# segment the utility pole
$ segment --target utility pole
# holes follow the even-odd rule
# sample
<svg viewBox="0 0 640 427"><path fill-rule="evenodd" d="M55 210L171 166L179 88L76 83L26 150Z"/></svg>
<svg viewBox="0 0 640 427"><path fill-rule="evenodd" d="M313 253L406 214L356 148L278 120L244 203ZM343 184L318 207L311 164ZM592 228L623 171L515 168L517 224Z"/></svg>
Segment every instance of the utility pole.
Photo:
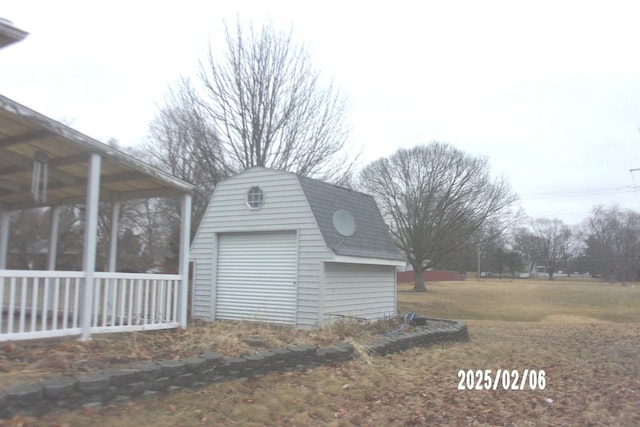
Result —
<svg viewBox="0 0 640 427"><path fill-rule="evenodd" d="M640 171L640 168L633 168L628 171L631 173L632 179L634 185L633 186L633 190L636 190L637 188L634 177L633 173L639 171Z"/></svg>
<svg viewBox="0 0 640 427"><path fill-rule="evenodd" d="M478 243L477 246L477 280L479 281L481 276L480 257L480 248Z"/></svg>

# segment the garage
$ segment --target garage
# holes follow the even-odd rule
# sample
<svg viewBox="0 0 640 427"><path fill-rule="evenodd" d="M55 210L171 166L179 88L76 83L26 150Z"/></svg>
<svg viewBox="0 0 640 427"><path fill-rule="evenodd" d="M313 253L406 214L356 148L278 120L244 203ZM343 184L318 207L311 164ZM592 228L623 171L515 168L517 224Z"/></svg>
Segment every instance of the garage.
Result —
<svg viewBox="0 0 640 427"><path fill-rule="evenodd" d="M405 255L399 251L372 196L311 178L261 167L255 167L238 173L218 183L192 243L191 256L193 267L192 316L205 321L228 320L259 321L306 328L320 327L345 317L357 317L371 320L384 318L396 312L396 286L395 267L405 265Z"/></svg>
<svg viewBox="0 0 640 427"><path fill-rule="evenodd" d="M274 323L295 324L297 268L297 240L295 231L276 232L230 233L220 234L218 241L216 315L216 319L268 321Z"/></svg>

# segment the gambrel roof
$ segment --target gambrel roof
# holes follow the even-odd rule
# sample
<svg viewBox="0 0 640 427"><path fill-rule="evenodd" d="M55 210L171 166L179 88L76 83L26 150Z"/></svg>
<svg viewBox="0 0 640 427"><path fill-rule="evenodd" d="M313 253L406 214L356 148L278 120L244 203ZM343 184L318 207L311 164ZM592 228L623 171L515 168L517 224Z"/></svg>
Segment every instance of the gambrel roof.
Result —
<svg viewBox="0 0 640 427"><path fill-rule="evenodd" d="M327 246L335 255L351 256L404 261L406 258L394 242L373 197L367 194L345 188L302 176L297 176L301 186ZM334 212L341 210L349 212L355 221L355 231L351 236L345 237L336 230L333 223Z"/></svg>

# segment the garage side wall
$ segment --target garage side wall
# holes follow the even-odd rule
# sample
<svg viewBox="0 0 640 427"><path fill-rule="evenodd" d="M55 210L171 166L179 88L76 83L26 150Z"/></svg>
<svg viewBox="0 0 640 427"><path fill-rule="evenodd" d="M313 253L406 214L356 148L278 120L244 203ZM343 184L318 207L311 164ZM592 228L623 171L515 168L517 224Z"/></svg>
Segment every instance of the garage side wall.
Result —
<svg viewBox="0 0 640 427"><path fill-rule="evenodd" d="M215 320L214 306L217 255L215 250L218 246L217 237L220 233L274 231L296 230L298 236L297 327L312 327L318 324L318 299L321 261L330 256L298 181L295 175L261 168L255 168L243 172L224 181L218 185L201 223L191 248L191 258L195 265L195 273L193 288L192 313L193 317L205 320ZM247 193L252 186L259 186L264 194L264 205L258 209L249 209L246 202Z"/></svg>
<svg viewBox="0 0 640 427"><path fill-rule="evenodd" d="M396 286L395 275L395 266L355 264L346 263L326 262L324 266L324 324L329 323L338 319L342 316L348 316L373 320L385 318L396 314Z"/></svg>

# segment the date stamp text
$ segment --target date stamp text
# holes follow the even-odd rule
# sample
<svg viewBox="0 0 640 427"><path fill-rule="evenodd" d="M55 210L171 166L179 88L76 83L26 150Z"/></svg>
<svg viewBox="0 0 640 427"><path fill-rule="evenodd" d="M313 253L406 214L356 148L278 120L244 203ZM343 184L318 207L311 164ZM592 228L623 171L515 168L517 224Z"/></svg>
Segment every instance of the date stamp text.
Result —
<svg viewBox="0 0 640 427"><path fill-rule="evenodd" d="M459 380L457 390L544 390L546 386L546 378L544 370L533 370L525 369L524 371L516 370L508 370L498 369L494 371L490 369L480 370L464 370L460 369L457 374Z"/></svg>

